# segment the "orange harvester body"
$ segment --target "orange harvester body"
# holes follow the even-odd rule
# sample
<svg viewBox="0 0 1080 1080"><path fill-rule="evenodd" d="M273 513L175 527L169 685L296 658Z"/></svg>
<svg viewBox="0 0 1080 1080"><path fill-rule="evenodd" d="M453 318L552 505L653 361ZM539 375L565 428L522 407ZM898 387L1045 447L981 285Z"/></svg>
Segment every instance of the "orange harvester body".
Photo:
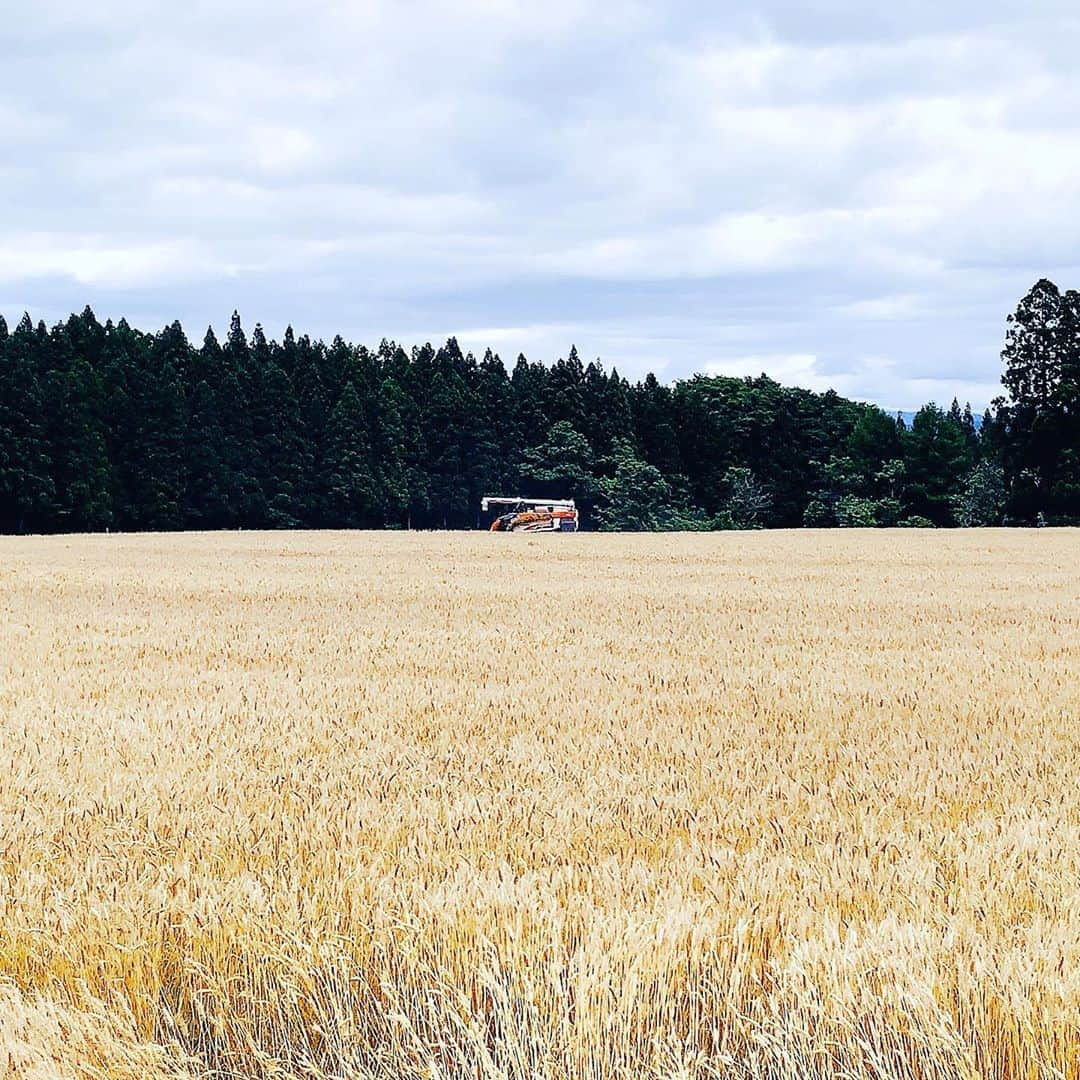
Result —
<svg viewBox="0 0 1080 1080"><path fill-rule="evenodd" d="M487 497L482 502L482 507L486 512L490 506L506 505L509 509L495 518L490 527L490 531L553 532L572 532L578 529L578 512L572 500L554 500L548 501L517 498Z"/></svg>

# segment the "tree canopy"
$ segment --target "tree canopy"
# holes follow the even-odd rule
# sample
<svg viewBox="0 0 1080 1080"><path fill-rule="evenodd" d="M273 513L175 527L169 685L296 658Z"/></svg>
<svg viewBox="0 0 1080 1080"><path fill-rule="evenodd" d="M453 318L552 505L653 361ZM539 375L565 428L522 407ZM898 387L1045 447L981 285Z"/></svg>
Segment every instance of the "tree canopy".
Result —
<svg viewBox="0 0 1080 1080"><path fill-rule="evenodd" d="M1003 393L977 424L969 407L928 404L908 424L872 405L778 384L770 378L695 377L664 385L651 375L634 384L597 361L584 364L575 349L549 366L519 356L510 369L490 350L479 360L451 338L443 346L351 345L338 336L328 344L288 330L277 343L256 324L249 336L235 313L222 344L211 329L194 345L177 322L153 334L98 319L89 308L50 328L25 316L12 331L0 317L0 532L37 532L202 528L365 527L476 528L482 494L577 498L586 528L653 529L937 525L1080 522L1080 294L1037 282L1006 322Z"/></svg>

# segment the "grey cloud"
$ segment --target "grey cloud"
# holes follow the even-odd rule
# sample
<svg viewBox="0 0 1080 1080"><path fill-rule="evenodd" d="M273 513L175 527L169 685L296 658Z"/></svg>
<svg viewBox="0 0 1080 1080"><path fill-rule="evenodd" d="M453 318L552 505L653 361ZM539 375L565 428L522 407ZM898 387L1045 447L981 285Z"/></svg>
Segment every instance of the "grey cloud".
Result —
<svg viewBox="0 0 1080 1080"><path fill-rule="evenodd" d="M1080 31L1065 3L922 3L886 6L843 0L765 0L728 9L692 0L603 6L579 0L413 0L144 3L44 0L30 16L1 29L0 120L4 135L0 196L9 213L0 244L0 311L57 317L85 305L150 326L180 316L194 337L239 305L248 320L373 341L386 334L412 340L456 332L471 344L552 359L571 344L635 374L652 367L670 378L706 368L744 373L760 361L784 376L909 409L925 395L971 394L979 406L996 393L1002 318L1026 287L1045 272L1076 283L1080 81L1072 68Z"/></svg>

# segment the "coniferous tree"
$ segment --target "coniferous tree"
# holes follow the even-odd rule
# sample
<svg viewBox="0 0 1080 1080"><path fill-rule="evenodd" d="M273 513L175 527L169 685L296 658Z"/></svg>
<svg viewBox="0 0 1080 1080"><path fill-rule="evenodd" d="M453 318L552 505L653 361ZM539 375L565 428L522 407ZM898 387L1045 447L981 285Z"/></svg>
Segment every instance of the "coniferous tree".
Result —
<svg viewBox="0 0 1080 1080"><path fill-rule="evenodd" d="M641 383L630 389L631 420L645 461L660 469L663 474L670 477L677 476L683 472L676 426L672 389L659 383L654 374L649 373Z"/></svg>
<svg viewBox="0 0 1080 1080"><path fill-rule="evenodd" d="M298 482L299 488L298 500L304 525L317 527L321 524L320 512L325 500L325 490L323 465L325 449L326 428L331 407L322 379L322 343L312 343L308 336L302 335L295 343L295 355L292 360L292 377L296 399L297 421L301 442Z"/></svg>
<svg viewBox="0 0 1080 1080"><path fill-rule="evenodd" d="M578 498L588 525L595 500L599 523L616 521L620 500L634 511L626 518L664 528L734 523L732 480L749 475L773 500L761 520L768 525L948 524L993 519L999 485L1004 483L1010 520L1080 521L1080 295L1038 282L1011 318L1004 354L1007 395L976 424L970 407L921 409L910 429L872 406L780 385L768 378L693 377L664 387L652 375L633 386L597 361L583 367L576 350L550 367L519 357L510 375L490 350L479 361L451 338L438 351L427 344L408 352L386 340L373 352L335 337L329 347L287 330L280 346L256 328L249 343L235 314L223 349L210 331L199 349L192 349L178 323L148 336L121 322L100 324L89 309L50 330L25 318L11 335L0 319L0 530L353 525L460 527L476 525L480 496L493 493ZM654 513L657 491L671 511Z"/></svg>
<svg viewBox="0 0 1080 1080"><path fill-rule="evenodd" d="M224 373L222 350L212 329L208 327L202 347L192 351L185 378L185 420L183 470L185 489L183 501L185 527L211 529L226 527L232 523L233 515L230 485L230 452L221 407Z"/></svg>
<svg viewBox="0 0 1080 1080"><path fill-rule="evenodd" d="M545 411L546 385L547 379L545 369L539 364L531 364L523 354L519 354L511 375L511 389L514 408L514 423L518 443L522 448L536 445L542 441L547 430L556 418L550 417Z"/></svg>
<svg viewBox="0 0 1080 1080"><path fill-rule="evenodd" d="M464 428L462 449L469 491L469 502L474 518L482 495L516 490L518 477L516 467L522 448L522 443L512 385L500 358L488 349L481 361L468 365L469 381L468 394L465 405Z"/></svg>
<svg viewBox="0 0 1080 1080"><path fill-rule="evenodd" d="M569 423L575 430L584 434L589 425L585 399L585 370L579 357L576 346L572 346L567 358L557 360L546 374L543 397L544 415L548 424L563 421Z"/></svg>
<svg viewBox="0 0 1080 1080"><path fill-rule="evenodd" d="M1054 489L1057 483L1066 437L1061 406L1062 376L1070 370L1069 351L1075 347L1076 333L1074 314L1064 303L1058 287L1044 278L1035 284L1007 320L1006 343L1002 355L1005 367L1002 379L1009 400L999 399L999 416L1004 426L1003 453L1006 470L1012 478L1011 505L1013 513L1029 521L1058 509L1054 504Z"/></svg>
<svg viewBox="0 0 1080 1080"><path fill-rule="evenodd" d="M83 356L72 357L66 371L56 373L57 391L49 406L56 410L57 425L52 442L55 496L54 512L62 529L76 531L96 531L110 527L113 520L111 467L100 413L101 407L99 378Z"/></svg>
<svg viewBox="0 0 1080 1080"><path fill-rule="evenodd" d="M235 522L244 528L256 528L265 523L267 516L265 499L259 480L261 470L258 461L250 406L255 394L255 380L250 349L238 312L234 311L230 321L230 328L222 350L223 378L220 404L222 419L231 453L230 474L231 503L234 508Z"/></svg>
<svg viewBox="0 0 1080 1080"><path fill-rule="evenodd" d="M137 439L136 402L133 389L136 373L142 364L141 353L146 347L145 337L121 319L117 324L107 321L101 359L102 396L107 410L107 421L105 435L108 455L111 463L111 495L114 523L117 528L127 530L139 527L140 513L136 504L135 473L139 466L141 451Z"/></svg>
<svg viewBox="0 0 1080 1080"><path fill-rule="evenodd" d="M180 324L176 322L142 345L136 354L136 364L129 380L129 393L135 457L129 468L129 492L132 526L139 529L168 530L182 528L184 524L183 504L186 486L184 473L186 406L183 384L190 346Z"/></svg>
<svg viewBox="0 0 1080 1080"><path fill-rule="evenodd" d="M470 523L476 515L470 500L471 495L461 437L469 410L467 387L457 368L456 360L460 353L453 341L451 347L441 349L436 357L436 372L431 381L425 415L428 493L432 517L428 523L436 527L461 527Z"/></svg>
<svg viewBox="0 0 1080 1080"><path fill-rule="evenodd" d="M280 361L281 350L270 346L260 325L256 325L251 341L250 354L252 368L250 401L251 435L254 451L253 476L261 495L260 502L266 525L277 528L296 526L303 515L299 499L304 475L301 448L302 437L294 388Z"/></svg>
<svg viewBox="0 0 1080 1080"><path fill-rule="evenodd" d="M392 525L408 524L409 509L415 492L416 480L410 460L409 441L406 430L402 390L392 378L388 376L381 385L379 396L379 410L373 441L377 473L376 484L380 516L384 523Z"/></svg>
<svg viewBox="0 0 1080 1080"><path fill-rule="evenodd" d="M47 515L55 493L52 477L49 443L41 388L35 355L34 329L28 314L23 316L14 333L9 335L6 322L0 319L0 531L18 533L49 526Z"/></svg>
<svg viewBox="0 0 1080 1080"><path fill-rule="evenodd" d="M324 464L326 472L325 502L320 516L325 523L335 527L361 527L372 524L378 509L376 484L372 466L363 404L351 380L345 386L328 419Z"/></svg>
<svg viewBox="0 0 1080 1080"><path fill-rule="evenodd" d="M100 380L89 359L99 348L96 341L103 331L88 308L83 317L74 316L65 324L58 324L48 334L42 325L34 336L42 356L41 384L52 471L53 498L50 515L55 529L62 531L102 530L112 523L112 510L110 466L104 428Z"/></svg>
<svg viewBox="0 0 1080 1080"><path fill-rule="evenodd" d="M917 412L906 438L906 460L908 479L906 490L907 512L911 515L927 519L937 525L953 524L951 498L973 463L973 455L966 441L962 425L935 405L929 404Z"/></svg>
<svg viewBox="0 0 1080 1080"><path fill-rule="evenodd" d="M868 407L862 413L847 440L846 448L847 454L864 474L872 476L888 462L902 456L901 433L894 420L877 407Z"/></svg>

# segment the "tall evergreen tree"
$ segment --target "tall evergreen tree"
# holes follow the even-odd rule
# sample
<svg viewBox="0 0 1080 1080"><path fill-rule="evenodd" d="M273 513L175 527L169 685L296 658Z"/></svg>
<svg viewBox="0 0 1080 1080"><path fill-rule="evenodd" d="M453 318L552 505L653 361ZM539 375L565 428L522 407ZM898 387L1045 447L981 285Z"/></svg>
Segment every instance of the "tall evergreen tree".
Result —
<svg viewBox="0 0 1080 1080"><path fill-rule="evenodd" d="M90 308L49 330L25 317L12 334L0 319L0 529L159 528L333 524L459 527L475 525L481 495L519 490L526 495L579 498L587 517L596 498L601 521L616 521L619 499L645 510L661 491L673 514L633 513L656 524L735 521L732 490L744 476L771 498L764 524L894 524L985 520L1004 482L1010 520L1080 521L1080 295L1039 281L1010 319L1004 355L1007 394L976 424L970 407L923 408L909 429L877 408L756 378L694 377L664 387L652 375L633 386L597 361L583 367L576 350L550 367L519 357L510 375L490 350L479 360L451 338L438 351L428 344L408 351L385 339L374 352L336 337L328 347L287 330L279 346L257 326L249 343L235 312L223 349L212 332L193 350L178 323L147 336L122 321L100 325Z"/></svg>
<svg viewBox="0 0 1080 1080"><path fill-rule="evenodd" d="M1071 305L1065 305L1058 287L1043 278L1034 285L1007 320L1006 341L1002 356L1005 366L1002 381L1009 399L999 401L999 416L1004 425L1003 456L1007 474L1011 479L1011 512L1024 519L1033 520L1039 515L1061 510L1055 503L1055 491L1069 438L1061 394L1063 379L1072 369L1071 351L1077 346L1077 319Z"/></svg>
<svg viewBox="0 0 1080 1080"><path fill-rule="evenodd" d="M0 532L19 532L48 527L47 515L55 494L41 385L35 355L35 330L28 314L23 316L14 333L9 336L6 322L0 319L0 464Z"/></svg>
<svg viewBox="0 0 1080 1080"><path fill-rule="evenodd" d="M576 346L572 346L567 358L557 360L551 367L546 376L543 395L544 415L548 423L564 421L583 434L589 425L585 399L585 370L580 359Z"/></svg>
<svg viewBox="0 0 1080 1080"><path fill-rule="evenodd" d="M436 357L436 371L431 381L424 418L426 431L428 495L431 509L428 524L438 528L462 527L474 522L475 516L461 435L470 412L467 387L457 368L458 352L454 341L454 348L440 350Z"/></svg>
<svg viewBox="0 0 1080 1080"><path fill-rule="evenodd" d="M183 474L186 486L183 501L185 526L195 528L210 529L226 527L233 522L230 467L232 456L222 416L224 365L222 350L212 329L208 326L201 349L193 351L186 369L185 390L186 411L185 416Z"/></svg>
<svg viewBox="0 0 1080 1080"><path fill-rule="evenodd" d="M324 466L326 473L326 493L322 516L326 523L335 527L362 527L372 524L378 511L377 488L372 466L364 408L352 381L346 383L341 395L330 414L327 427Z"/></svg>
<svg viewBox="0 0 1080 1080"><path fill-rule="evenodd" d="M230 501L234 511L236 524L254 529L266 523L267 516L265 497L259 482L261 469L258 462L250 407L255 394L255 381L250 348L238 312L234 311L230 321L230 328L222 350L223 376L219 404L223 424L231 453L230 469Z"/></svg>
<svg viewBox="0 0 1080 1080"><path fill-rule="evenodd" d="M281 350L270 346L260 325L255 325L250 348L251 369L249 408L253 451L252 475L261 495L260 502L265 524L271 527L288 527L297 525L303 515L300 499L303 479L302 434L294 388L280 361Z"/></svg>
<svg viewBox="0 0 1080 1080"><path fill-rule="evenodd" d="M185 492L184 464L186 433L186 405L183 387L185 369L190 353L190 346L180 324L176 321L153 338L137 355L137 363L129 382L130 407L134 418L133 435L136 458L129 471L132 524L139 529L168 530L182 528L184 524L183 503Z"/></svg>
<svg viewBox="0 0 1080 1080"><path fill-rule="evenodd" d="M683 467L679 451L679 439L676 432L676 419L671 388L660 384L653 373L649 373L641 383L630 390L631 419L644 459L649 463L659 468L665 476L672 477L683 473Z"/></svg>
<svg viewBox="0 0 1080 1080"><path fill-rule="evenodd" d="M908 483L906 490L907 507L909 514L928 519L936 525L952 524L952 498L975 459L968 444L961 424L935 405L929 404L917 412L906 438Z"/></svg>
<svg viewBox="0 0 1080 1080"><path fill-rule="evenodd" d="M531 364L523 354L519 354L511 375L511 386L514 414L514 423L518 441L522 447L534 446L541 442L549 426L555 419L547 414L545 404L547 393L547 373L541 364Z"/></svg>
<svg viewBox="0 0 1080 1080"><path fill-rule="evenodd" d="M82 317L73 316L64 324L57 324L47 336L42 326L37 335L44 361L41 382L51 461L54 496L51 511L54 527L62 531L98 530L108 527L112 521L111 474L106 440L100 378L89 359L100 348L97 344L104 332L88 308Z"/></svg>

